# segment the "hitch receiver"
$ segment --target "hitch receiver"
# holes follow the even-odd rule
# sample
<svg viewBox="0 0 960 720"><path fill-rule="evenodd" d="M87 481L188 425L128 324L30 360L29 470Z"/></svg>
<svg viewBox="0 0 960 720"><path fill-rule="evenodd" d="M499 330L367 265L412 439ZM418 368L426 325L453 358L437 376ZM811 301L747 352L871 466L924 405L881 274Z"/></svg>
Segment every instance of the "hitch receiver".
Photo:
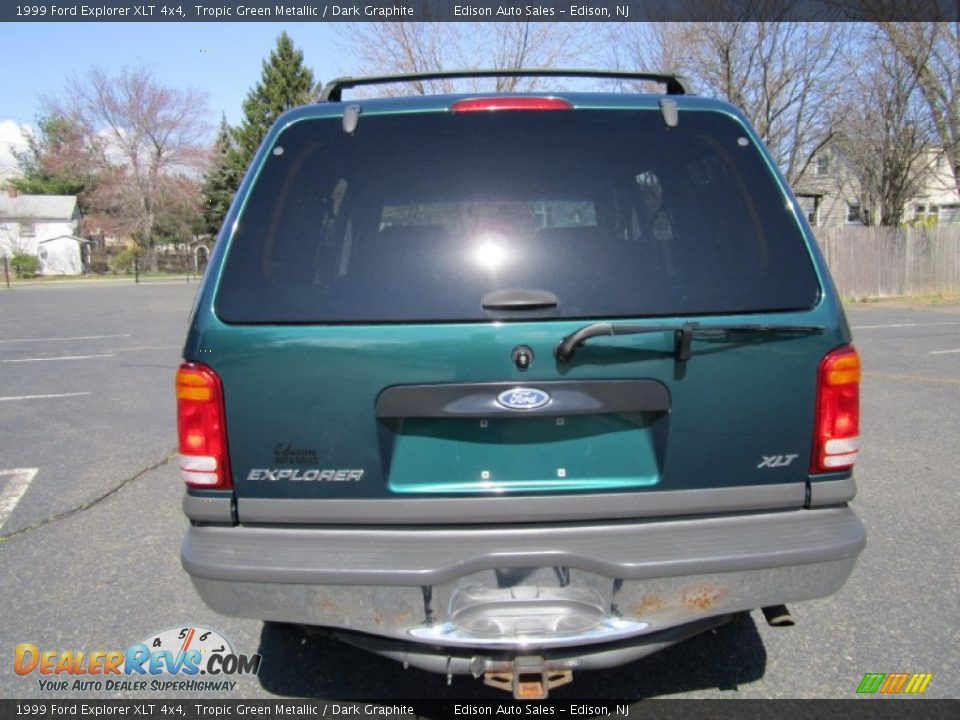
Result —
<svg viewBox="0 0 960 720"><path fill-rule="evenodd" d="M488 686L511 692L516 700L534 700L547 699L550 689L572 682L574 673L569 669L548 669L544 658L540 656L522 656L504 663L498 663L497 667L484 673L484 683Z"/></svg>

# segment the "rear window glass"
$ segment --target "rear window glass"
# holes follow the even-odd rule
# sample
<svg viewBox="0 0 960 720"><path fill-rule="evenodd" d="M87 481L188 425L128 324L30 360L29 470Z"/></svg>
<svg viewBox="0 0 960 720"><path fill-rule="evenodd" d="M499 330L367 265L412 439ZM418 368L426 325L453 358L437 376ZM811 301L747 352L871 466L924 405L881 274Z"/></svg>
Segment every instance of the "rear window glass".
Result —
<svg viewBox="0 0 960 720"><path fill-rule="evenodd" d="M355 136L345 136L339 119L299 121L281 133L251 190L227 254L216 301L217 315L229 322L375 322L476 321L504 315L482 309L483 295L505 289L546 290L558 297L558 308L538 311L548 317L573 318L706 314L802 309L815 304L820 289L802 236L761 155L737 122L720 113L681 111L679 127L667 130L658 111L553 111L363 116ZM513 312L523 320L539 315Z"/></svg>

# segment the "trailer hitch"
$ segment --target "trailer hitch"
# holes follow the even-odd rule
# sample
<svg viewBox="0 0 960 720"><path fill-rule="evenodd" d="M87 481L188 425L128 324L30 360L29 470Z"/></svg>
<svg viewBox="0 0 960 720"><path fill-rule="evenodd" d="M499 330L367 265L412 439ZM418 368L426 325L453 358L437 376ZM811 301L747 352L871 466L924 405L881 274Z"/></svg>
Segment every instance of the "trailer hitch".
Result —
<svg viewBox="0 0 960 720"><path fill-rule="evenodd" d="M488 686L511 692L515 699L528 700L546 699L551 689L570 683L574 679L572 670L564 668L550 669L542 656L521 656L510 661L498 662L484 672L484 683Z"/></svg>

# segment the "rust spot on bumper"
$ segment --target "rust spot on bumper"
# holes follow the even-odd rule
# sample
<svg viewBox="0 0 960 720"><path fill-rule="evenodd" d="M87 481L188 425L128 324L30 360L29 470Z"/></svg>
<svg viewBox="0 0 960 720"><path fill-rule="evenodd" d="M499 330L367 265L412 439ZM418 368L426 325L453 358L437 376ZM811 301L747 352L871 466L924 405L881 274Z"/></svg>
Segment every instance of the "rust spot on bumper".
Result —
<svg viewBox="0 0 960 720"><path fill-rule="evenodd" d="M708 582L686 588L682 591L681 600L684 607L693 610L697 609L702 610L706 610L710 609L727 594L727 590L709 582Z"/></svg>
<svg viewBox="0 0 960 720"><path fill-rule="evenodd" d="M644 595L639 604L634 607L633 612L635 618L639 619L649 614L658 612L664 608L666 603L659 595Z"/></svg>

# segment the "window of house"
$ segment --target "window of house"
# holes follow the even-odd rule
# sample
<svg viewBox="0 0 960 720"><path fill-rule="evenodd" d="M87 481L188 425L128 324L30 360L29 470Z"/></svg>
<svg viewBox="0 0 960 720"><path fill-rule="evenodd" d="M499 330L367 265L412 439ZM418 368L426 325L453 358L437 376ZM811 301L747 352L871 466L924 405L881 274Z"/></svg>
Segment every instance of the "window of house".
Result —
<svg viewBox="0 0 960 720"><path fill-rule="evenodd" d="M938 210L938 220L939 224L953 224L960 223L960 204L942 205Z"/></svg>
<svg viewBox="0 0 960 720"><path fill-rule="evenodd" d="M811 226L818 226L818 213L819 205L817 196L798 196L798 203L801 210Z"/></svg>
<svg viewBox="0 0 960 720"><path fill-rule="evenodd" d="M821 156L817 158L815 174L821 177L829 175L829 156Z"/></svg>
<svg viewBox="0 0 960 720"><path fill-rule="evenodd" d="M939 209L938 205L917 204L915 208L915 220L923 222L938 218Z"/></svg>
<svg viewBox="0 0 960 720"><path fill-rule="evenodd" d="M20 237L31 237L35 236L35 225L32 223L20 223Z"/></svg>
<svg viewBox="0 0 960 720"><path fill-rule="evenodd" d="M851 203L847 202L847 215L846 220L847 224L864 224L864 217L859 203Z"/></svg>

